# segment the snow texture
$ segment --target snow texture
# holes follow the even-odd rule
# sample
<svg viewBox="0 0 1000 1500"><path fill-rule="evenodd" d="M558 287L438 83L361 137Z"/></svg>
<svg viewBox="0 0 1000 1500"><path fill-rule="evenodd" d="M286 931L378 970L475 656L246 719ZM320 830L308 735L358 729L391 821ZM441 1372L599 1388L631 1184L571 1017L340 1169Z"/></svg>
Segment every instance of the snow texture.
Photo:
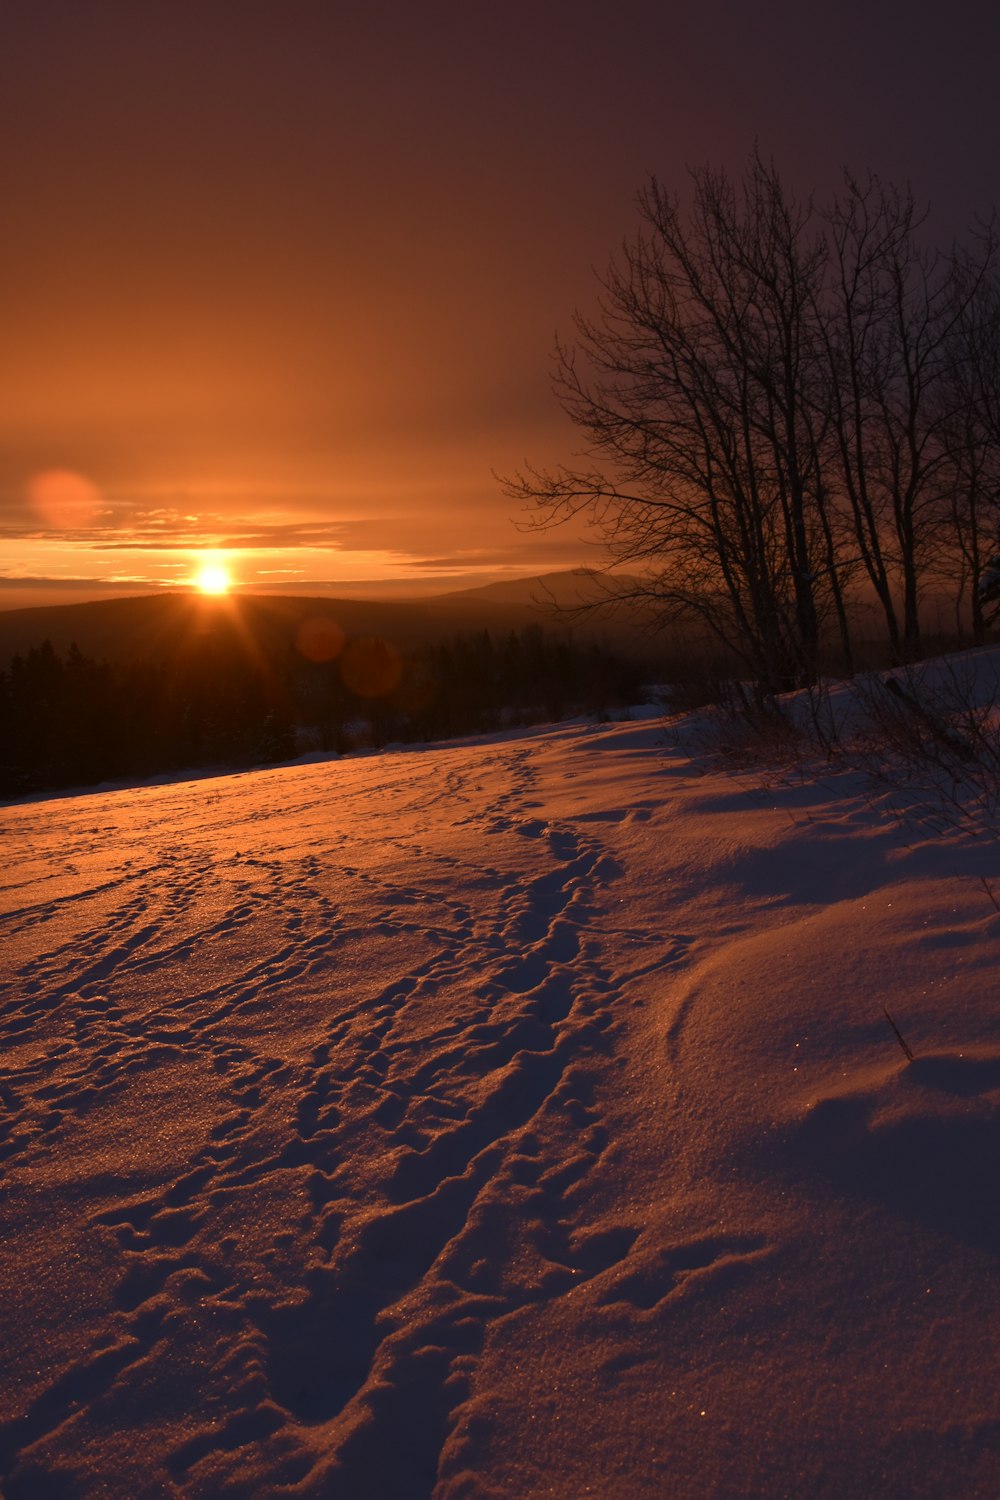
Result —
<svg viewBox="0 0 1000 1500"><path fill-rule="evenodd" d="M996 988L1000 885L996 841L911 829L849 774L763 780L701 759L669 725L651 721L591 726L12 806L2 810L2 1107L0 1467L6 1499L310 1496L310 1500L533 1500L539 1497L992 1497L1000 1493L999 1323L1000 1043ZM907 1062L885 1010L916 1057Z"/></svg>

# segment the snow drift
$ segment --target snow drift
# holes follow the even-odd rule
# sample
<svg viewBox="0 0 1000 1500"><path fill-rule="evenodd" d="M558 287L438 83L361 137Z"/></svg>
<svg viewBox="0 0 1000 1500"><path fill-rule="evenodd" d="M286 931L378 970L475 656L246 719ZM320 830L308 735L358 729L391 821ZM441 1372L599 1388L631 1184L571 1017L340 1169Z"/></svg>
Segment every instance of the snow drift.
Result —
<svg viewBox="0 0 1000 1500"><path fill-rule="evenodd" d="M0 1468L7 1497L276 1496L441 1500L548 1497L993 1496L1000 1492L1000 1410L997 1393L1000 1130L1000 1038L996 1002L1000 877L995 840L908 825L850 773L765 780L702 760L666 725L555 728L527 736L15 806L3 810L2 1308ZM909 1062L884 1016L887 1009L915 1058Z"/></svg>

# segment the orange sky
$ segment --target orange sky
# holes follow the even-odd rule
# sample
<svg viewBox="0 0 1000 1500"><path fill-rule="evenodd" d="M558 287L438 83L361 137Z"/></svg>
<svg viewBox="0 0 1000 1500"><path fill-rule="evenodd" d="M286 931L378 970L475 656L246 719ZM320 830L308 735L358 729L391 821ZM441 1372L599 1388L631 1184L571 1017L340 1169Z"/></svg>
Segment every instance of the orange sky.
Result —
<svg viewBox="0 0 1000 1500"><path fill-rule="evenodd" d="M440 588L597 560L576 535L520 533L493 473L569 455L575 442L547 387L552 336L595 299L593 275L632 226L634 193L649 172L683 183L684 163L715 159L738 170L756 137L796 184L824 186L842 162L872 166L931 195L955 221L994 196L996 23L982 7L952 6L950 30L921 26L917 6L902 37L893 4L844 5L821 26L785 0L759 11L739 4L565 3L495 7L385 0L363 14L317 0L260 3L15 0L6 7L0 75L4 358L0 365L0 607L39 602L51 593L184 581L199 547L231 548L233 573L250 587L292 587L381 579Z"/></svg>

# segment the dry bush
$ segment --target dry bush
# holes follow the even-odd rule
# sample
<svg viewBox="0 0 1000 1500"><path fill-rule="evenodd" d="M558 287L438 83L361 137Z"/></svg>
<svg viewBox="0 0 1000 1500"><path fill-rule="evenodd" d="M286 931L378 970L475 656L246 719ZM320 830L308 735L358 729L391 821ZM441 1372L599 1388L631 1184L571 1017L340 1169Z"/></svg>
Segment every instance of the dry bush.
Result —
<svg viewBox="0 0 1000 1500"><path fill-rule="evenodd" d="M979 836L997 837L1000 832L1000 686L994 672L983 672L983 663L951 658L881 677L862 679L854 685L861 711L858 729L846 751L876 787L907 803L906 811L928 826Z"/></svg>
<svg viewBox="0 0 1000 1500"><path fill-rule="evenodd" d="M744 683L728 679L715 685L713 697L701 711L690 715L683 727L683 737L691 753L741 766L787 766L812 754L812 747L800 727L778 697L756 693Z"/></svg>
<svg viewBox="0 0 1000 1500"><path fill-rule="evenodd" d="M761 696L740 683L726 683L710 708L694 718L684 734L693 751L777 778L858 770L895 815L934 831L995 838L1000 834L1000 682L991 658L975 652L969 656L939 659L910 668L860 676L848 682L824 682L798 693L777 697Z"/></svg>

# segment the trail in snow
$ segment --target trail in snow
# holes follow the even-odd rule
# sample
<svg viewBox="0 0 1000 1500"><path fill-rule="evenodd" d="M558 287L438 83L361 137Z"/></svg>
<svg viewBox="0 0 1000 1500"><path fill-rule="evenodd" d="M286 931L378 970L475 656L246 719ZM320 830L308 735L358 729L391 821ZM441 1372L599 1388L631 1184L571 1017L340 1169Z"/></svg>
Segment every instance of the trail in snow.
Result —
<svg viewBox="0 0 1000 1500"><path fill-rule="evenodd" d="M993 849L912 845L850 785L757 788L667 752L659 727L621 725L12 807L4 811L2 1135L5 1339L0 1467L7 1495L429 1497L596 1495L842 1493L877 1460L888 1474L865 1493L940 1493L919 1485L945 1455L953 1493L987 1495L998 1470L995 1400L953 1382L962 1352L988 1366L999 1239L991 1174L997 1165L1000 1037L984 991L998 954L997 923L977 881L993 867ZM883 1002L900 1012L919 1049L908 1069L881 1017ZM930 1319L913 1288L962 1280ZM948 1376L913 1398L922 1347ZM877 1398L872 1349L892 1360L898 1388ZM822 1389L826 1363L844 1388Z"/></svg>

